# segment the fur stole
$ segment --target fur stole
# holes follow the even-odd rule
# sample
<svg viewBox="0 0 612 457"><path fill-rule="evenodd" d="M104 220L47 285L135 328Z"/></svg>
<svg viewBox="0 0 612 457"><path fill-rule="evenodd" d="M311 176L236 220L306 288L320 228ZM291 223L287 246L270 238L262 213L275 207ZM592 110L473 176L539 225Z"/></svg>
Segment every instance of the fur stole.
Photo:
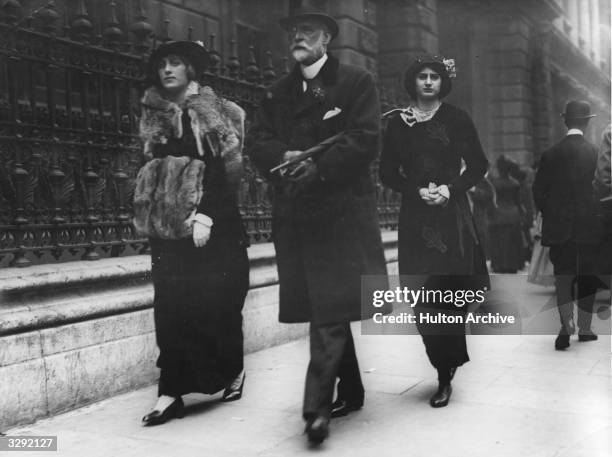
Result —
<svg viewBox="0 0 612 457"><path fill-rule="evenodd" d="M215 154L224 158L227 179L232 189L236 190L242 174L242 151L244 140L244 127L245 113L243 109L233 102L217 96L211 87L206 86L200 87L197 82L193 81L189 84L184 104L179 105L164 98L157 88L153 86L147 89L141 102L142 108L142 115L140 121L140 136L144 144L144 154L149 160L152 156L152 144L165 144L170 137L181 138L183 134L181 118L184 110L187 110L200 156L204 155L203 142L207 142Z"/></svg>
<svg viewBox="0 0 612 457"><path fill-rule="evenodd" d="M138 234L149 237L167 239L178 239L190 236L193 231L191 217L203 195L204 164L201 160L184 157L168 156L162 159L156 158L146 163L140 170L137 177L134 198L134 226Z"/></svg>
<svg viewBox="0 0 612 457"><path fill-rule="evenodd" d="M179 157L169 156L152 160L152 145L165 144L171 137L182 138L182 114L187 109L200 157L204 155L203 141L207 143L215 156L224 158L226 184L236 193L243 172L242 161L245 112L236 104L217 96L210 87L201 87L193 80L189 85L184 103L180 105L164 99L156 87L148 88L142 100L142 115L140 121L140 136L144 143L144 153L149 160L138 173L134 199L134 227L140 235L165 239L178 239L192 235L192 217L205 191L203 184L205 165L203 161L186 156Z"/></svg>

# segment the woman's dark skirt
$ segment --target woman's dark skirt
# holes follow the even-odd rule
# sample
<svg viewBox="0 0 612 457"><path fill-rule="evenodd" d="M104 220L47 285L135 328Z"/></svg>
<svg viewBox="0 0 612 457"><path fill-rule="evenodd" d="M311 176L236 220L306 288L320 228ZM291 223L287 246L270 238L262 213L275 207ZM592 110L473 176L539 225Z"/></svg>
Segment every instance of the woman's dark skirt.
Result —
<svg viewBox="0 0 612 457"><path fill-rule="evenodd" d="M524 264L524 251L525 249L522 230L520 224L508 224L506 225L491 225L489 229L491 248L491 267L494 273L515 273L523 268Z"/></svg>
<svg viewBox="0 0 612 457"><path fill-rule="evenodd" d="M424 286L426 290L454 291L459 290L482 290L490 286L483 249L479 242L464 224L459 235L456 214L428 209L417 212L403 207L400 216L399 243L399 269L402 276L402 286L417 288ZM417 319L417 327L422 337L429 360L434 367L441 369L461 366L469 360L466 343L465 324L420 324L421 316L444 314L451 316L462 315L464 320L468 306L459 307L454 303L435 302L431 301L427 303L418 303L414 309Z"/></svg>
<svg viewBox="0 0 612 457"><path fill-rule="evenodd" d="M419 302L414 309L417 320L417 328L422 337L430 363L437 369L446 369L460 366L469 361L466 342L465 318L467 311L467 305L457 306L455 302L446 303L438 300L438 301ZM425 282L424 289L428 291L459 291L471 288L473 281L471 277L453 276L429 276ZM442 316L448 319L449 323L441 323ZM452 323L451 319L456 319L458 323ZM426 321L426 316L430 321Z"/></svg>
<svg viewBox="0 0 612 457"><path fill-rule="evenodd" d="M249 264L246 247L234 238L226 239L213 238L202 248L196 248L191 238L179 240L150 240L152 259L152 273L155 292L154 311L156 337L160 354L156 365L161 369L158 395L178 396L192 392L211 394L220 391L243 370L243 353L242 310L249 284Z"/></svg>

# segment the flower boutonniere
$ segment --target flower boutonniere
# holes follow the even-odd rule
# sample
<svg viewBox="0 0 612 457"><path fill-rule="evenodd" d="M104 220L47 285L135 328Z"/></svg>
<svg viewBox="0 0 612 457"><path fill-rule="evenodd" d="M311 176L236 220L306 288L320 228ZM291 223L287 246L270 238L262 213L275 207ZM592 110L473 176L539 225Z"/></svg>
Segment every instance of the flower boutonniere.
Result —
<svg viewBox="0 0 612 457"><path fill-rule="evenodd" d="M316 80L311 80L307 82L308 89L312 94L315 99L320 103L321 103L325 100L326 92L319 81L315 79Z"/></svg>
<svg viewBox="0 0 612 457"><path fill-rule="evenodd" d="M317 100L321 100L324 99L325 95L325 90L321 87L315 87L313 90L313 94Z"/></svg>

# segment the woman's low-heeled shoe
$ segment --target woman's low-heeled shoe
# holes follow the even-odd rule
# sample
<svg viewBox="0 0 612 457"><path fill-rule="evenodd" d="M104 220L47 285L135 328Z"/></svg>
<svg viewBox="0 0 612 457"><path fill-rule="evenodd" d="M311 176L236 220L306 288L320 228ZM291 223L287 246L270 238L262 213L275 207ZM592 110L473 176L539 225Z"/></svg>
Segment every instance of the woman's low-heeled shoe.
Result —
<svg viewBox="0 0 612 457"><path fill-rule="evenodd" d="M439 407L443 407L447 405L450 399L452 392L452 388L450 383L440 385L437 392L431 397L430 401L430 405L435 408Z"/></svg>
<svg viewBox="0 0 612 457"><path fill-rule="evenodd" d="M321 444L329 435L329 418L321 416L317 416L308 420L305 431L308 437L309 442L315 445Z"/></svg>
<svg viewBox="0 0 612 457"><path fill-rule="evenodd" d="M222 397L220 401L223 402L228 402L235 401L240 399L242 395L244 383L245 381L246 375L243 371L241 379L238 377L225 389Z"/></svg>
<svg viewBox="0 0 612 457"><path fill-rule="evenodd" d="M181 398L178 398L166 408L162 411L154 410L150 413L146 415L142 418L143 426L149 426L160 425L164 423L173 418L180 418L184 417L184 406L183 402Z"/></svg>

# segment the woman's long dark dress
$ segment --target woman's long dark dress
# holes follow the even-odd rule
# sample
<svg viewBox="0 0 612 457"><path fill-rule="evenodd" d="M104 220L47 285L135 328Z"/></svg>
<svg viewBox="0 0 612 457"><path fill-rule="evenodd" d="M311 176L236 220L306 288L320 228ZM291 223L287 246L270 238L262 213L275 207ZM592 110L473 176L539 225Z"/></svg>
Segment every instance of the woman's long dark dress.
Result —
<svg viewBox="0 0 612 457"><path fill-rule="evenodd" d="M524 266L524 245L522 224L523 216L520 184L513 178L506 175L492 177L491 181L496 189L497 201L497 208L490 222L491 256L491 266L494 273L515 273Z"/></svg>
<svg viewBox="0 0 612 457"><path fill-rule="evenodd" d="M154 311L156 337L160 352L157 365L161 369L158 394L176 397L189 392L214 393L222 389L243 370L242 310L249 283L249 265L246 248L248 244L235 196L227 184L223 159L212 154L207 148L205 158L204 194L197 211L213 218L213 223L210 239L204 247L196 249L192 237L179 240L150 239L152 259L152 271L155 294ZM156 157L171 155L199 158L189 119L185 112L182 119L184 136L180 139L171 138L166 145L157 145L154 151Z"/></svg>
<svg viewBox="0 0 612 457"><path fill-rule="evenodd" d="M380 174L382 183L403 194L399 220L399 271L402 276L402 282L405 287L439 290L481 289L489 285L484 255L475 230L466 192L484 176L488 163L483 151L475 127L466 112L444 102L430 121L416 123L410 128L399 115L390 120L386 131L380 166ZM418 329L422 336L430 362L437 368L458 367L469 360L466 346L464 325L429 325L418 323ZM430 182L448 185L451 197L446 206L429 206L419 197L419 188L428 186ZM435 315L439 312L464 315L467 307L458 307L451 303L429 303L416 304L417 322L426 314ZM425 284L412 274L426 276ZM465 161L466 169L461 173L461 159Z"/></svg>

